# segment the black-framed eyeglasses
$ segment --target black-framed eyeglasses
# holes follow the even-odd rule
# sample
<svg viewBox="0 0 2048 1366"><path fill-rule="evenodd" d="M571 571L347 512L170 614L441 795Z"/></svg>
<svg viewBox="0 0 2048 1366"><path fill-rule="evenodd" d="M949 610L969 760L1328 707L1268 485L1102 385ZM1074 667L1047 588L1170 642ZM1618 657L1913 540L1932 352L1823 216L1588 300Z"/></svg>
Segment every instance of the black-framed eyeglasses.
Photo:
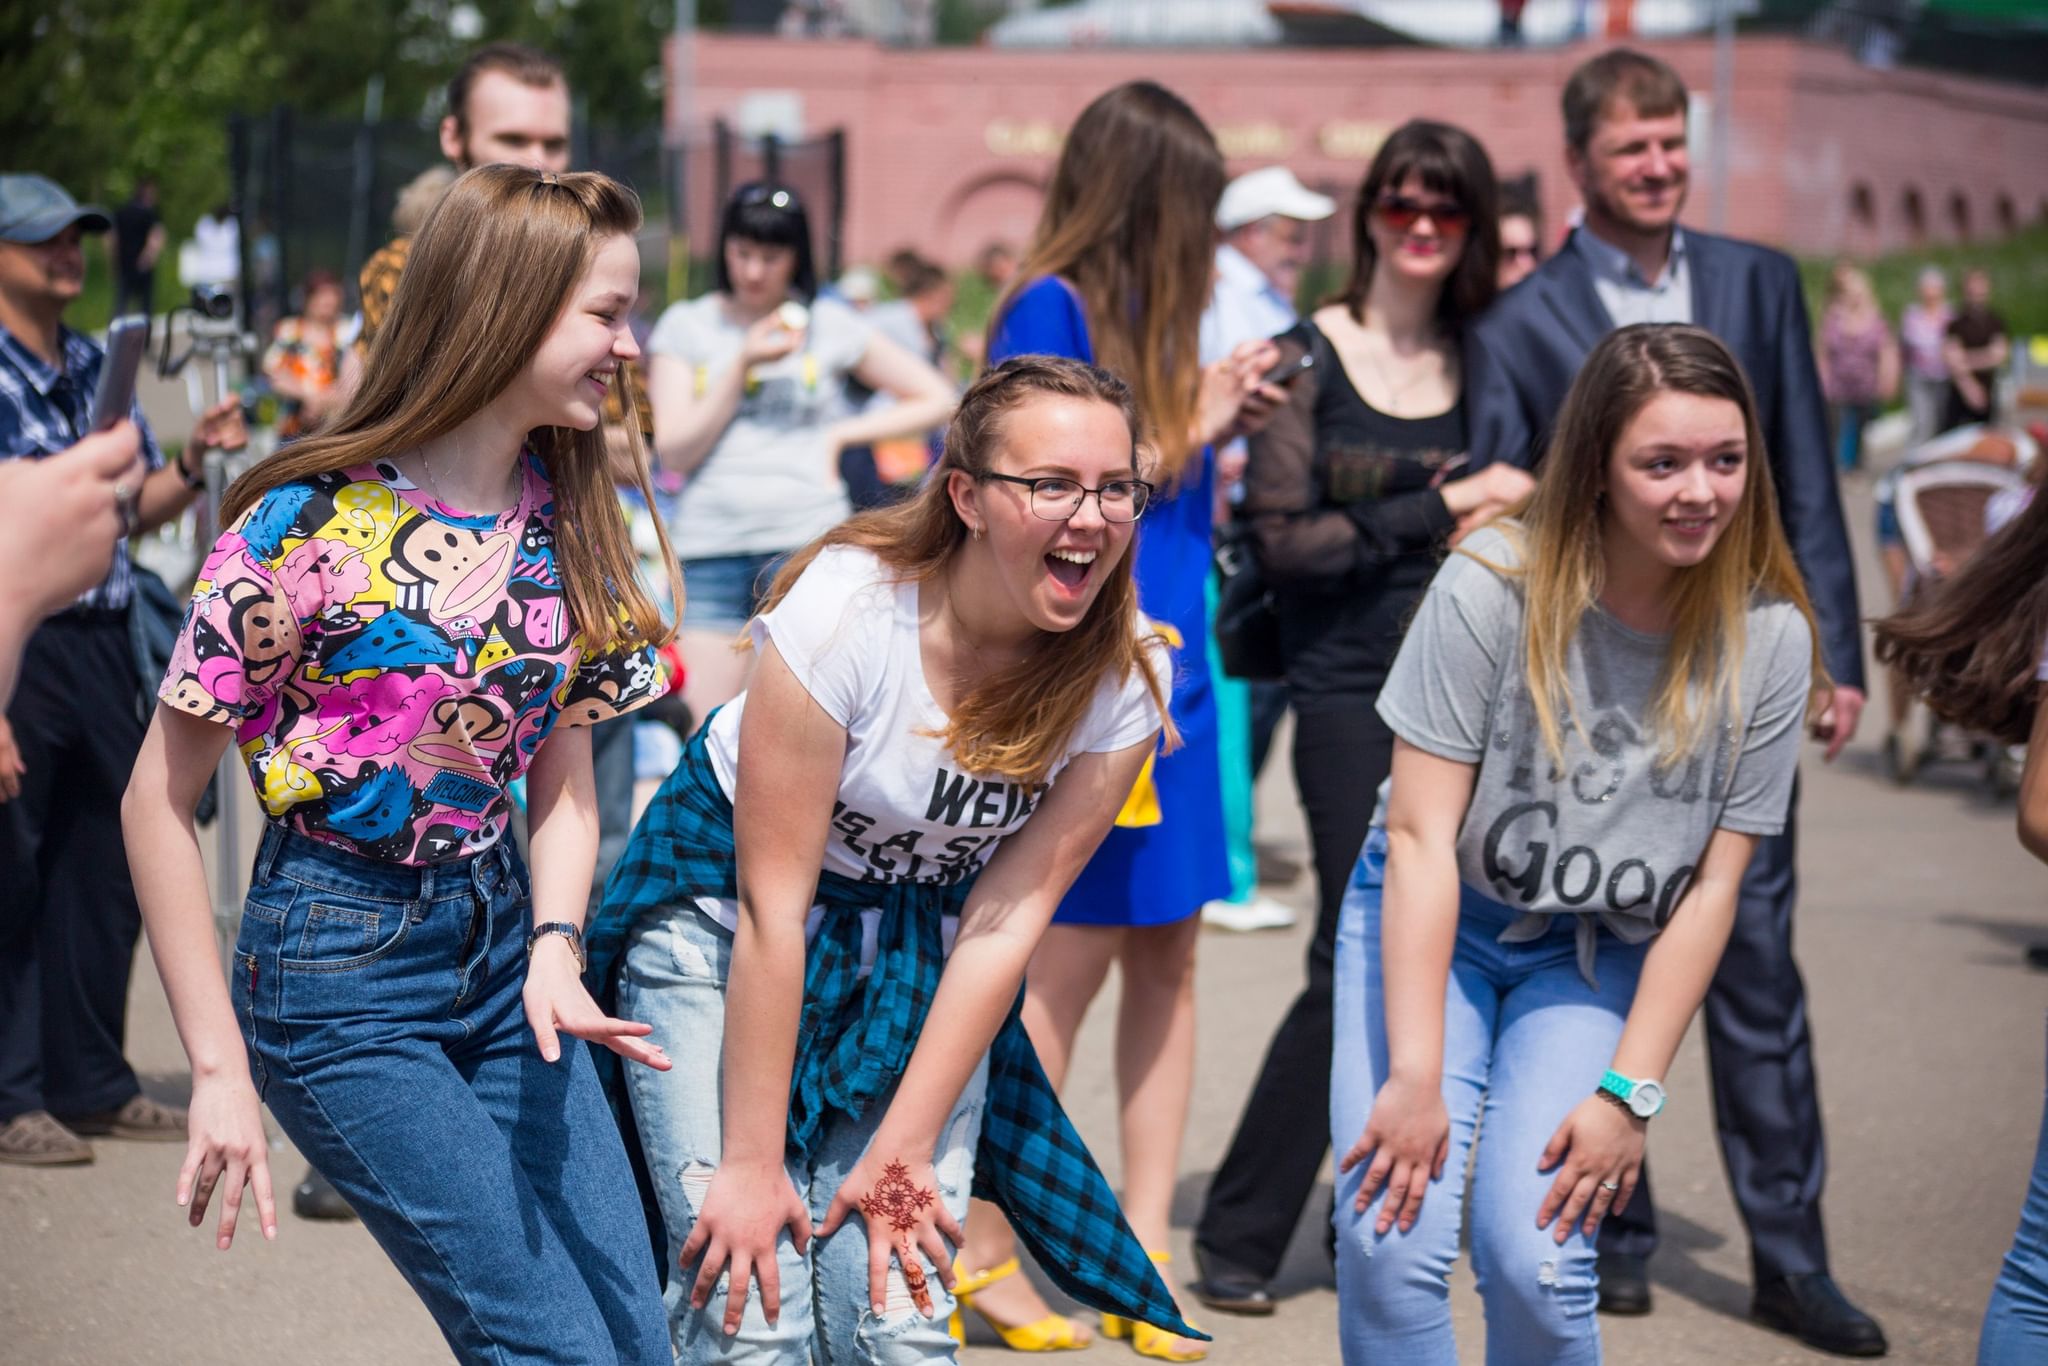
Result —
<svg viewBox="0 0 2048 1366"><path fill-rule="evenodd" d="M1136 478L1106 481L1100 488L1089 489L1070 477L1024 477L990 472L982 478L1021 485L1029 489L1031 512L1042 520L1066 522L1076 514L1089 494L1095 494L1103 520L1114 523L1130 523L1141 517L1154 490L1150 483Z"/></svg>

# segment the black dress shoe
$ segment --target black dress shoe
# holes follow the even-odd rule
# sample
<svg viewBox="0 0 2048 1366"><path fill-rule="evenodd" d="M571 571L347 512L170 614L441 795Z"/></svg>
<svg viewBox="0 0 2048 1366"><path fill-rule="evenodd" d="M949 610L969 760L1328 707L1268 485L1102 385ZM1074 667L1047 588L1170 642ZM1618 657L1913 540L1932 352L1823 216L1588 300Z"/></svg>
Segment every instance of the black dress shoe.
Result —
<svg viewBox="0 0 2048 1366"><path fill-rule="evenodd" d="M1629 1253L1603 1251L1598 1254L1597 1267L1599 1286L1598 1310L1603 1313L1622 1316L1643 1316L1651 1312L1652 1300L1646 1258Z"/></svg>
<svg viewBox="0 0 2048 1366"><path fill-rule="evenodd" d="M1760 1324L1795 1337L1808 1346L1832 1354L1859 1357L1885 1356L1889 1345L1878 1322L1852 1304L1827 1273L1787 1275L1758 1282L1750 1317Z"/></svg>
<svg viewBox="0 0 2048 1366"><path fill-rule="evenodd" d="M1211 1309L1246 1316L1268 1316L1274 1312L1275 1304L1265 1281L1249 1273L1221 1264L1211 1265L1197 1246L1195 1254L1198 1275L1189 1287L1200 1302Z"/></svg>
<svg viewBox="0 0 2048 1366"><path fill-rule="evenodd" d="M304 1178L293 1191L293 1208L296 1215L303 1219L342 1221L356 1219L356 1214L335 1187L315 1170L309 1167Z"/></svg>

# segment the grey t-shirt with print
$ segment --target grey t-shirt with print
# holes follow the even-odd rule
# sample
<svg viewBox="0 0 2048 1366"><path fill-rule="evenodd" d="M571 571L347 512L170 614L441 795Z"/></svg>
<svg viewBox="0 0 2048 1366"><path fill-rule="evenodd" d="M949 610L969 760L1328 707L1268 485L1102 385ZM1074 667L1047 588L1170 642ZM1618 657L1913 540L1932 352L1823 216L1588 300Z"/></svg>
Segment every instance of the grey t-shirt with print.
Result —
<svg viewBox="0 0 2048 1366"><path fill-rule="evenodd" d="M850 503L825 432L828 425L849 415L844 380L866 355L874 329L849 307L828 298L814 302L801 346L789 355L753 369L733 419L686 483L669 532L683 559L779 552L799 547L850 515ZM665 309L649 338L649 352L685 363L691 369L693 388L699 393L740 354L746 328L729 318L721 295L713 293Z"/></svg>
<svg viewBox="0 0 2048 1366"><path fill-rule="evenodd" d="M1566 656L1570 710L1561 717L1565 763L1556 768L1547 754L1524 680L1522 582L1479 561L1512 568L1519 558L1509 536L1491 528L1469 538L1465 554L1452 554L1429 586L1378 700L1378 710L1398 737L1433 755L1478 766L1472 797L1458 835L1457 857L1464 884L1524 913L1500 938L1519 943L1546 933L1554 914L1578 914L1580 968L1591 979L1596 921L1631 943L1646 941L1670 919L1716 827L1765 837L1782 831L1789 806L1811 677L1812 637L1805 615L1787 601L1758 601L1747 612L1738 719L1720 705L1697 752L1669 765L1659 765L1660 738L1648 724L1667 641L1629 629L1597 607L1587 612ZM1374 824L1385 823L1385 788Z"/></svg>

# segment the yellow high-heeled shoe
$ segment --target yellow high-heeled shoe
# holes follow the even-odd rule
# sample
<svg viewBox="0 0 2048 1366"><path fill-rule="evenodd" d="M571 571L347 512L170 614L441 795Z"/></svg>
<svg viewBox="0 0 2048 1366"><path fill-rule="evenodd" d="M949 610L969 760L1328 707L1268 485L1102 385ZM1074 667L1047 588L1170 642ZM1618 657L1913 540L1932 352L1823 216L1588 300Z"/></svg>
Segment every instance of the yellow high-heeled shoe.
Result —
<svg viewBox="0 0 2048 1366"><path fill-rule="evenodd" d="M1199 1342L1187 1347L1176 1347L1178 1335L1145 1322L1105 1313L1102 1317L1102 1331L1105 1337L1114 1340L1129 1339L1134 1350L1142 1357L1171 1362L1190 1362L1204 1360L1208 1354L1207 1346ZM1171 1262L1171 1254L1163 1250L1148 1251L1151 1262L1163 1266Z"/></svg>
<svg viewBox="0 0 2048 1366"><path fill-rule="evenodd" d="M957 1343L966 1346L963 1310L972 1308L1011 1350L1036 1353L1082 1349L1090 1345L1091 1339L1082 1337L1075 1323L1064 1316L1052 1312L1028 1324L1011 1326L1000 1323L973 1302L973 1297L991 1285L1019 1273L1019 1260L1013 1257L979 1273L967 1273L956 1264L956 1283L953 1292L957 1305L949 1320L948 1331Z"/></svg>

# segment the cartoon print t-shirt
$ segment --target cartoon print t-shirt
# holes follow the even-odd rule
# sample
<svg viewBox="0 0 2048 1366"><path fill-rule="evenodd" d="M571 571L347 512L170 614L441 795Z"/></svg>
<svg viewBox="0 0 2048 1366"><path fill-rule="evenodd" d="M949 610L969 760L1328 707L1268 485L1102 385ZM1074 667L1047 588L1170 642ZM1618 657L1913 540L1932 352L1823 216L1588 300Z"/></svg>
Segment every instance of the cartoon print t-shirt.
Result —
<svg viewBox="0 0 2048 1366"><path fill-rule="evenodd" d="M543 464L528 453L519 504L500 515L468 516L444 507L385 462L285 484L268 492L217 543L202 569L159 697L173 707L236 728L236 740L266 813L303 834L385 862L427 864L475 854L504 835L508 790L557 721L583 726L631 711L659 695L662 680L653 650L642 646L592 654L575 631L555 559L553 492Z"/></svg>

